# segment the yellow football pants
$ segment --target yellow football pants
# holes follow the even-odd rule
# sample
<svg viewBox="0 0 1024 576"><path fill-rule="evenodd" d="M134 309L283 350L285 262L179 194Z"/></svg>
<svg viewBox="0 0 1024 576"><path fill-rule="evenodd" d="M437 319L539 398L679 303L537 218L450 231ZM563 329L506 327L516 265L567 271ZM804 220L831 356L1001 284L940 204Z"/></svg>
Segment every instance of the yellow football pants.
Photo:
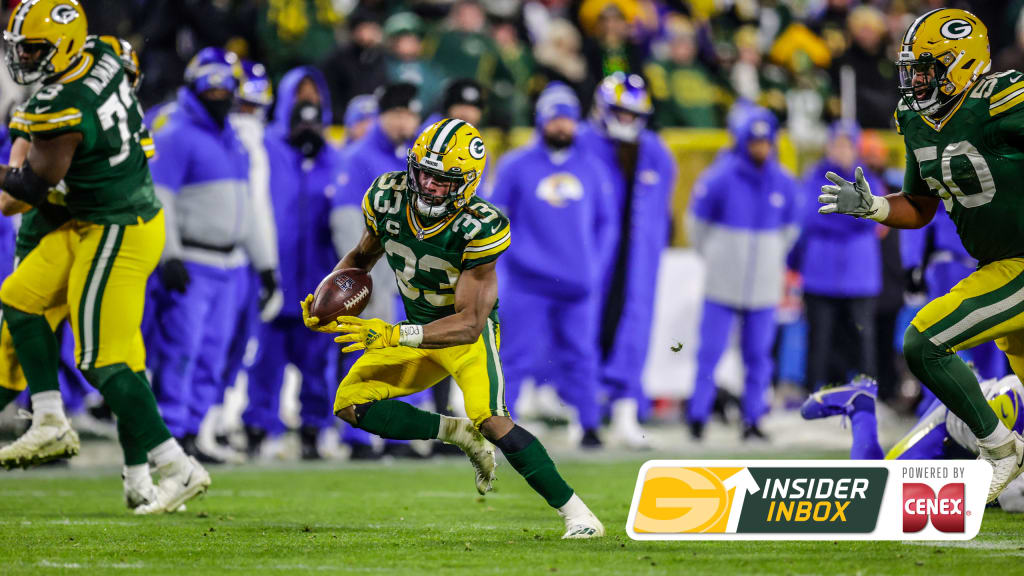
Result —
<svg viewBox="0 0 1024 576"><path fill-rule="evenodd" d="M993 340L1005 353L1015 374L1024 379L1024 258L1013 258L990 263L976 270L952 288L949 293L934 300L921 309L912 321L912 325L935 345L956 352Z"/></svg>
<svg viewBox="0 0 1024 576"><path fill-rule="evenodd" d="M44 237L38 246L30 252L0 288L0 301L26 313L42 315L66 302L75 339L75 356L78 367L83 371L125 362L134 372L145 369L145 353L140 329L145 301L147 279L156 266L164 246L164 218L162 211L148 221L130 225L102 225L74 220Z"/></svg>
<svg viewBox="0 0 1024 576"><path fill-rule="evenodd" d="M474 344L437 349L425 349L400 346L366 351L355 363L338 388L334 408L335 413L349 406L410 395L433 386L447 376L452 376L463 393L467 415L478 428L491 415L509 416L504 397L504 379L498 355L500 340L499 327L489 318L486 329Z"/></svg>

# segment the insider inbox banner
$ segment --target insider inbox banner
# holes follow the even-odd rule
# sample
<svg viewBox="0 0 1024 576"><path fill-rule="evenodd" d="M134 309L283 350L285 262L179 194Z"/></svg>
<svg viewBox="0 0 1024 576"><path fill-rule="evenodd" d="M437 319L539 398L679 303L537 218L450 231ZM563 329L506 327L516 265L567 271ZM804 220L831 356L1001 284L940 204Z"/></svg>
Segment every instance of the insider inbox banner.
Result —
<svg viewBox="0 0 1024 576"><path fill-rule="evenodd" d="M630 538L638 540L966 540L974 538L980 530L993 469L986 462L974 460L858 461L824 460L736 460L720 461L652 460L644 464L639 473L626 526Z"/></svg>

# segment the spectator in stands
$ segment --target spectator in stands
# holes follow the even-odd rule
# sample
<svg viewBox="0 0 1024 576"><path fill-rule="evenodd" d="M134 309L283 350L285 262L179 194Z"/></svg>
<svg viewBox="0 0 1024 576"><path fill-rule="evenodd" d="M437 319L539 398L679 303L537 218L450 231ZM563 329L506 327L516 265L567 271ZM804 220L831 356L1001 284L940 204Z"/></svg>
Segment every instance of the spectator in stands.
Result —
<svg viewBox="0 0 1024 576"><path fill-rule="evenodd" d="M705 298L701 320L695 388L688 404L687 416L691 437L701 439L716 396L715 369L728 343L733 324L739 319L741 353L745 368L745 389L742 402L743 440L766 439L758 424L768 409L765 400L772 376L772 347L776 331L775 311L782 298L786 256L798 233L799 213L794 181L775 158L776 118L767 110L758 106L736 107L730 115L729 125L735 140L733 147L717 157L713 164L702 173L695 186L687 221L690 241L705 263Z"/></svg>
<svg viewBox="0 0 1024 576"><path fill-rule="evenodd" d="M388 46L387 79L389 83L409 83L418 90L417 102L422 102L426 107L436 105L444 75L439 67L425 56L423 43L424 29L422 20L412 12L400 12L388 18L385 22L384 31Z"/></svg>
<svg viewBox="0 0 1024 576"><path fill-rule="evenodd" d="M440 67L443 78L472 78L481 85L488 87L493 113L491 118L501 125L507 125L508 110L515 86L510 72L505 68L497 45L487 29L486 15L482 6L477 0L458 0L452 6L446 23L429 52L433 62ZM436 101L428 101L429 105L438 105Z"/></svg>
<svg viewBox="0 0 1024 576"><path fill-rule="evenodd" d="M538 137L531 143L504 155L491 185L490 200L500 207L513 224L517 242L502 261L501 303L504 339L501 351L506 380L506 402L514 408L523 379L532 377L537 384L552 383L563 400L574 408L583 431L582 447L599 447L597 431L601 421L599 402L600 354L598 344L599 308L605 265L610 259L616 225L610 175L605 165L577 142L580 105L573 91L562 83L552 83L543 91L537 105L536 128Z"/></svg>
<svg viewBox="0 0 1024 576"><path fill-rule="evenodd" d="M271 77L276 80L286 71L296 66L319 61L334 48L334 27L342 21L342 15L335 7L333 2L322 0L277 0L263 3L257 17L257 28L264 51L262 55ZM218 2L189 2L184 4L218 4Z"/></svg>
<svg viewBox="0 0 1024 576"><path fill-rule="evenodd" d="M357 96L350 100L344 114L345 140L343 149L348 148L363 138L370 130L377 117L378 109L376 97L368 94Z"/></svg>
<svg viewBox="0 0 1024 576"><path fill-rule="evenodd" d="M721 127L719 108L719 90L710 73L697 58L697 44L696 31L690 22L681 16L669 18L667 23L665 47L666 57L648 64L645 69L655 104L655 115L659 126L679 126L708 128Z"/></svg>
<svg viewBox="0 0 1024 576"><path fill-rule="evenodd" d="M863 5L855 8L850 12L848 27L852 42L849 48L837 64L830 69L836 90L849 88L855 90L856 120L864 128L888 129L891 125L894 107L899 99L896 89L896 72L892 56L887 49L887 29L883 13L873 6ZM852 75L845 85L843 79L843 73Z"/></svg>
<svg viewBox="0 0 1024 576"><path fill-rule="evenodd" d="M748 25L736 30L733 40L737 53L737 58L729 74L729 80L732 90L740 100L750 103L761 103L762 90L761 85L761 71L762 55L759 44L757 29Z"/></svg>
<svg viewBox="0 0 1024 576"><path fill-rule="evenodd" d="M582 42L579 30L566 19L557 18L550 21L544 34L533 46L533 56L536 62L536 69L530 83L530 92L531 100L535 100L541 90L552 82L560 82L572 88L586 110L586 104L591 100L594 85L587 75L587 64L581 52Z"/></svg>
<svg viewBox="0 0 1024 576"><path fill-rule="evenodd" d="M804 207L803 229L792 258L803 278L805 308L808 322L807 391L814 391L827 384L845 382L858 373L873 377L877 374L874 325L876 299L882 289L880 245L876 222L817 214L817 200L825 173L832 172L853 180L855 167L863 165L858 156L860 129L853 121L838 121L830 127L825 159L807 170L802 192ZM877 174L865 172L865 177L877 194L884 189Z"/></svg>
<svg viewBox="0 0 1024 576"><path fill-rule="evenodd" d="M583 53L587 63L587 75L594 81L605 78L617 72L627 74L639 74L643 72L644 53L642 48L633 38L633 23L635 4L621 0L586 0L580 8L580 18L585 34Z"/></svg>
<svg viewBox="0 0 1024 576"><path fill-rule="evenodd" d="M502 64L507 71L512 84L512 92L501 112L507 121L503 124L515 126L525 125L529 122L531 107L529 96L529 83L534 71L534 62L530 52L530 47L520 38L518 29L514 21L510 19L499 19L492 24L492 33L498 48Z"/></svg>
<svg viewBox="0 0 1024 576"><path fill-rule="evenodd" d="M350 39L348 43L338 48L324 61L323 68L332 97L332 118L342 118L350 100L358 95L371 94L379 87L387 83L386 53L383 44L383 32L379 17L375 12L357 10L347 18Z"/></svg>
<svg viewBox="0 0 1024 576"><path fill-rule="evenodd" d="M639 76L616 73L603 80L595 95L591 120L577 133L577 139L604 163L612 177L618 242L615 247L612 262L605 274L605 290L601 321L602 382L609 401L613 427L631 435L637 445L645 440L639 423L650 407L643 390L642 375L646 361L653 318L654 294L662 252L667 245L671 223L669 208L676 181L677 169L675 160L660 137L647 127L653 108L645 83Z"/></svg>
<svg viewBox="0 0 1024 576"><path fill-rule="evenodd" d="M1024 10L1021 10L1014 27L1014 44L999 51L994 59L992 69L1000 71L1013 69L1019 71L1024 70Z"/></svg>

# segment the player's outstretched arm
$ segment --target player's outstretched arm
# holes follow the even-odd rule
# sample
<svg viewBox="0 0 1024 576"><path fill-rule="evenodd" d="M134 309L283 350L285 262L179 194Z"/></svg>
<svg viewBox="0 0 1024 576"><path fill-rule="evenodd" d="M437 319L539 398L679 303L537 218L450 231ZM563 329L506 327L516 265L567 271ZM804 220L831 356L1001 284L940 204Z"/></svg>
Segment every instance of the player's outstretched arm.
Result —
<svg viewBox="0 0 1024 576"><path fill-rule="evenodd" d="M871 219L894 228L921 228L931 221L938 205L939 199L935 197L917 194L913 198L903 193L890 195L883 197L873 195L860 167L855 170L855 181L848 181L833 172L829 172L824 176L834 184L822 186L818 200L821 205L818 213L827 214L835 213Z"/></svg>
<svg viewBox="0 0 1024 576"><path fill-rule="evenodd" d="M368 274L384 252L382 244L377 236L364 229L359 241L338 263L334 269L335 271L350 268L355 268L360 269Z"/></svg>
<svg viewBox="0 0 1024 576"><path fill-rule="evenodd" d="M27 162L23 166L15 168L0 165L0 187L15 198L33 205L38 205L45 201L51 188L57 185L66 175L77 147L82 140L82 134L78 132L71 132L51 138L38 138L33 141L28 152Z"/></svg>

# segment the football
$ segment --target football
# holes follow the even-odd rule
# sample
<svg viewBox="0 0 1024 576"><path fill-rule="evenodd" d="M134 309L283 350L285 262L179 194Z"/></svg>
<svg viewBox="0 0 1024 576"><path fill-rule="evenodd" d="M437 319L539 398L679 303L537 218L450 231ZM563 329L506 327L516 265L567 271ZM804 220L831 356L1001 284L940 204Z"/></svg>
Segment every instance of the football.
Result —
<svg viewBox="0 0 1024 576"><path fill-rule="evenodd" d="M369 301L372 289L372 278L362 270L354 268L349 268L335 271L325 277L319 284L315 292L310 314L319 318L322 325L334 320L339 316L358 316L365 308Z"/></svg>

